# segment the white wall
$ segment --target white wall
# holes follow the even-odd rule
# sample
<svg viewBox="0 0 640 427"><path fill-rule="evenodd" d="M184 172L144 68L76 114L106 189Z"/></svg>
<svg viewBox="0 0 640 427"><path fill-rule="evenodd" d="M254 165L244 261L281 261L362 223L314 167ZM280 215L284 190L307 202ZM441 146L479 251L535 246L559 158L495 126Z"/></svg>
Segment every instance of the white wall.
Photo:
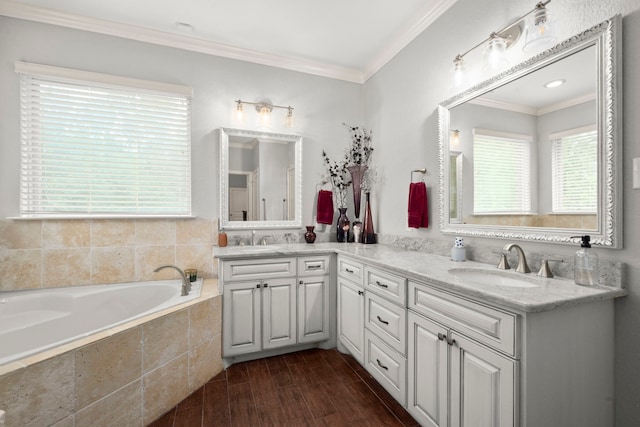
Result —
<svg viewBox="0 0 640 427"><path fill-rule="evenodd" d="M382 169L385 181L376 202L378 226L376 231L450 242L454 237L440 234L436 221L426 230L407 231L406 226L406 207L410 169L425 167L431 172L430 217L435 220L438 214L437 184L438 158L438 135L437 104L455 94L450 89L449 74L454 56L466 50L533 7L536 1L512 0L460 0L364 85L364 106L367 122L374 130L374 162L384 158ZM561 39L565 39L619 13L623 15L622 32L623 36L624 134L624 250L595 249L601 258L613 259L626 263L627 285L631 295L616 301L616 426L640 426L640 258L640 190L631 189L631 163L633 157L640 157L640 120L640 0L587 1L583 0L553 0L548 7L556 16ZM522 243L525 251L571 254L577 249L566 246L536 243ZM491 239L465 238L465 244L492 250L500 249L505 242Z"/></svg>
<svg viewBox="0 0 640 427"><path fill-rule="evenodd" d="M279 105L290 105L295 108L296 128L292 131L280 127L280 119L274 120L274 132L302 134L303 138L303 182L308 190L304 192L303 222L310 222L314 199L314 186L323 173L322 149L341 154L342 148L331 149L337 145L347 145L349 138L342 122L360 123L362 115L361 104L361 85L264 66L59 27L0 17L0 219L18 215L19 164L19 86L13 63L17 60L193 86L192 119L193 210L195 215L207 218L216 218L218 214L219 184L218 178L219 150L216 128L236 126L231 119L236 100L256 101L266 98Z"/></svg>

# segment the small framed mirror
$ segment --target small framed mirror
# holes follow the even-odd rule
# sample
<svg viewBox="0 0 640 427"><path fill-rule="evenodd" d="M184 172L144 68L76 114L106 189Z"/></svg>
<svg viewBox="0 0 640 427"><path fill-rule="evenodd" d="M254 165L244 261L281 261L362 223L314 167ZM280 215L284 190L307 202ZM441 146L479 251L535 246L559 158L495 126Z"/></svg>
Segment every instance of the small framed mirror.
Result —
<svg viewBox="0 0 640 427"><path fill-rule="evenodd" d="M440 131L440 231L447 234L566 243L574 242L573 236L588 234L596 246L622 248L621 129L621 70L619 48L620 16L616 16L520 64L445 101L438 107ZM552 88L549 82L563 83Z"/></svg>
<svg viewBox="0 0 640 427"><path fill-rule="evenodd" d="M302 152L302 137L297 135L283 134L226 128L221 128L219 132L220 148L220 225L221 229L248 229L301 228L302 178L301 170Z"/></svg>

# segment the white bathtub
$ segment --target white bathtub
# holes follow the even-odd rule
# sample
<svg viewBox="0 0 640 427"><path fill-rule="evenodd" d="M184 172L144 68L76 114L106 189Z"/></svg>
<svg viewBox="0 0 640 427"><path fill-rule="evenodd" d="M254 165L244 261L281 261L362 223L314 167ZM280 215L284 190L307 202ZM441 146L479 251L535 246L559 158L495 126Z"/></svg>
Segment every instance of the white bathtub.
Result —
<svg viewBox="0 0 640 427"><path fill-rule="evenodd" d="M198 298L201 292L202 279L192 283L192 290L188 296L181 296L182 280L172 280L118 284L82 286L50 289L4 292L0 292L0 365L58 346L151 313Z"/></svg>

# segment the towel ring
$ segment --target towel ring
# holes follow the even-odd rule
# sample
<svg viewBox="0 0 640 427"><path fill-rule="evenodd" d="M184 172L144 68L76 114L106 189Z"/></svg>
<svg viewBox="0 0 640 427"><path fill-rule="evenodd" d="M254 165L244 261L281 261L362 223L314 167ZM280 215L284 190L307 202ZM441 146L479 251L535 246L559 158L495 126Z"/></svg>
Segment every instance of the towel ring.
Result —
<svg viewBox="0 0 640 427"><path fill-rule="evenodd" d="M422 168L420 169L416 169L411 171L410 178L410 182L414 182L413 178L413 174L416 173L421 173L422 175L422 182L424 182L424 175L430 175L426 168Z"/></svg>

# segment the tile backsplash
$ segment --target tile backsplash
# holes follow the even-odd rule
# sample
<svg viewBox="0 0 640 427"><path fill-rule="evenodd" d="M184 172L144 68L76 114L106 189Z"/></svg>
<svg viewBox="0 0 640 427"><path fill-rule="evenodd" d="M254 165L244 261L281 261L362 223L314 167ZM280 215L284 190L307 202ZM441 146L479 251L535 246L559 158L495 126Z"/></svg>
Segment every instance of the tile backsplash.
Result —
<svg viewBox="0 0 640 427"><path fill-rule="evenodd" d="M94 284L116 283L177 278L175 270L166 269L154 274L155 267L166 264L172 264L184 269L197 268L199 277L211 277L217 275L212 257L212 247L217 244L217 220L198 218L194 219L126 219L100 220L0 220L0 291Z"/></svg>

